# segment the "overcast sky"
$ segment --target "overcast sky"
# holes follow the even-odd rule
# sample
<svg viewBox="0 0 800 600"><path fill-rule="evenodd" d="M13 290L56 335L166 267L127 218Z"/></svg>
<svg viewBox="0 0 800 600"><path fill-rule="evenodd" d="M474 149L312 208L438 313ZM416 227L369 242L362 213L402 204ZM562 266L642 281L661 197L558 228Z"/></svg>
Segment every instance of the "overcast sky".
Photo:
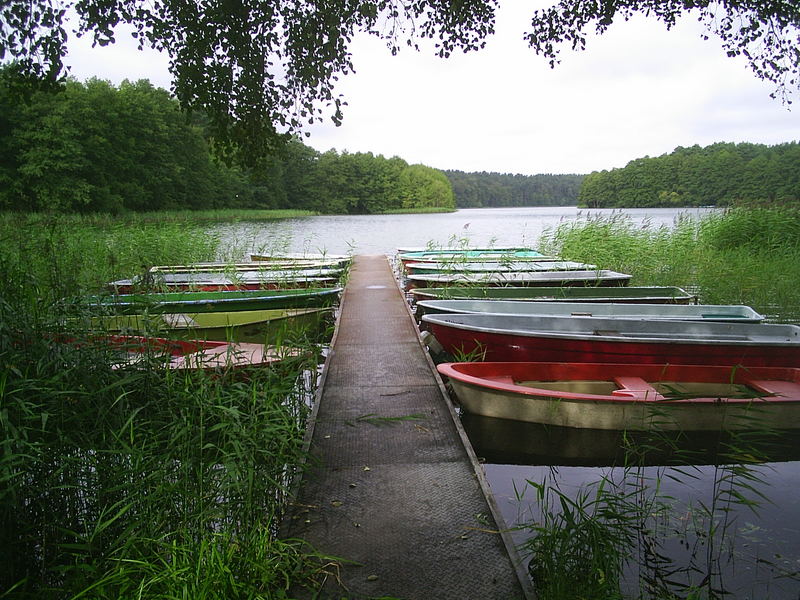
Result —
<svg viewBox="0 0 800 600"><path fill-rule="evenodd" d="M770 98L771 84L756 79L743 60L728 58L715 39L701 40L701 26L691 17L686 17L669 33L660 22L639 18L615 24L602 36L590 39L585 52L573 52L564 46L560 64L554 69L527 47L522 37L536 2L505 1L496 21L496 32L482 51L439 59L430 52L403 51L393 58L379 39L359 36L351 47L356 73L340 79L339 91L346 99L343 125L314 125L305 143L321 151L371 152L443 169L531 174L544 173L584 173L623 166L637 157L665 155L678 146L705 145L720 141L774 144L800 140L800 119L797 112ZM87 39L74 43L68 60L77 79L97 76L118 83L124 79L148 78L156 85L169 88L166 57L136 51L123 35L113 48L91 49Z"/></svg>

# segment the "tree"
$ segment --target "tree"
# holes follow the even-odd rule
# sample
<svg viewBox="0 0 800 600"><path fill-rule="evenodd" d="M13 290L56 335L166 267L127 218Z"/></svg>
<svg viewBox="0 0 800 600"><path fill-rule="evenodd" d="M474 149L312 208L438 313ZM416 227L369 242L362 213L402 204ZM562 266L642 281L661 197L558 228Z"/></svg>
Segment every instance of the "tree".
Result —
<svg viewBox="0 0 800 600"><path fill-rule="evenodd" d="M671 154L653 158L646 157L631 161L624 168L592 173L585 177L578 198L580 206L610 208L627 207L726 205L737 203L794 203L800 200L800 144L794 142L775 146L752 144L717 143L706 147L676 148Z"/></svg>
<svg viewBox="0 0 800 600"><path fill-rule="evenodd" d="M91 35L96 44L104 45L115 42L115 27L123 23L132 26L139 43L169 53L175 94L184 108L207 114L219 153L228 154L238 147L242 157L252 162L274 151L307 123L321 120L326 113L337 123L342 119L343 99L334 94L333 85L339 75L353 71L348 47L355 33L363 32L381 37L394 54L404 45L416 47L416 40L432 39L436 53L445 58L455 50L479 50L494 30L495 9L499 0L270 0L210 0L203 2L180 0L5 0L0 8L0 59L12 59L27 81L54 86L63 75L67 38L64 21L69 11L77 15L79 35ZM563 0L548 10L534 11L528 41L534 50L556 62L558 44L570 43L575 50L586 47L585 29L592 24L602 34L616 17L628 18L638 12L662 20L670 28L682 13L698 10L710 33L720 37L729 55L745 54L757 76L775 82L781 92L797 86L800 55L798 48L799 8L794 0L729 0L720 3L707 0Z"/></svg>
<svg viewBox="0 0 800 600"><path fill-rule="evenodd" d="M798 88L800 72L800 4L793 0L561 0L558 4L547 9L535 11L531 24L532 31L526 35L529 44L537 53L549 58L552 67L558 62L558 45L569 44L573 50L584 50L586 46L586 30L593 25L596 33L603 34L617 17L627 20L637 13L660 20L670 29L684 13L694 12L705 25L707 32L720 39L728 56L745 56L757 77L774 83L777 89L773 96L780 95L789 103L789 95Z"/></svg>
<svg viewBox="0 0 800 600"><path fill-rule="evenodd" d="M148 81L124 82L117 88L105 81L93 79L84 84L68 79L63 93L55 95L44 92L32 93L27 102L21 102L13 92L7 69L0 68L0 173L0 209L66 212L117 212L129 210L196 209L235 205L234 199L246 204L252 195L245 177L238 171L213 161L201 128L189 123L166 91L154 88ZM263 187L264 177L254 182Z"/></svg>
<svg viewBox="0 0 800 600"><path fill-rule="evenodd" d="M342 99L334 95L333 85L338 75L352 71L348 45L359 30L382 37L394 53L401 45L419 38L436 39L437 53L447 57L454 49L472 50L482 47L493 27L495 0L415 0L401 3L390 0L211 0L202 3L182 0L5 0L0 10L0 59L17 59L17 67L28 79L53 86L63 75L67 38L64 21L69 10L78 16L78 35L91 35L95 44L106 45L115 41L115 27L123 23L132 26L140 45L168 52L175 94L184 108L207 113L219 152L225 153L239 147L242 157L253 160L271 153L305 125L328 113L336 124L341 120Z"/></svg>

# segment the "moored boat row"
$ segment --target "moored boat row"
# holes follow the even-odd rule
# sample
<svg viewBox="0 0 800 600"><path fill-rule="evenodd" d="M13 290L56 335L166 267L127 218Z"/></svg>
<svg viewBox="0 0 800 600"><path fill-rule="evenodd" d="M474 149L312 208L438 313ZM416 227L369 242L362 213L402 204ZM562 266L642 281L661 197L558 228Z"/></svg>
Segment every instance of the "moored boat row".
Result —
<svg viewBox="0 0 800 600"><path fill-rule="evenodd" d="M480 265L429 275L407 274L421 329L426 329L450 361L437 366L452 387L457 402L469 413L573 428L709 430L766 427L800 429L800 326L762 323L763 316L745 305L699 305L695 296L678 287L611 287L599 277L584 288L565 278L577 271L513 269L517 262L484 262ZM543 274L557 282L549 288L530 288L530 276ZM507 287L497 287L503 280L516 280Z"/></svg>
<svg viewBox="0 0 800 600"><path fill-rule="evenodd" d="M325 258L270 255L269 260L246 263L201 263L152 267L143 275L110 283L111 293L85 299L82 304L93 313L89 324L98 339L106 339L115 344L122 340L133 340L133 348L167 350L171 358L167 367L186 366L209 368L225 357L235 357L235 364L248 361L254 365L266 366L299 353L291 344L294 339L314 339L328 327L342 290L339 284L350 257L330 256Z"/></svg>

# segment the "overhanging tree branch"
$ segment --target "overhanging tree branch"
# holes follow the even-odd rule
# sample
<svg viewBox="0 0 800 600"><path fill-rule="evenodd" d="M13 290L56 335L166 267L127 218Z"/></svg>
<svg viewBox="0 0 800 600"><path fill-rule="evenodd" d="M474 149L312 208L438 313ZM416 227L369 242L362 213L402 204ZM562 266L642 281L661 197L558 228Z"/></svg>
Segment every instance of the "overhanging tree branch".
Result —
<svg viewBox="0 0 800 600"><path fill-rule="evenodd" d="M368 33L382 38L393 53L422 39L433 40L436 54L446 58L456 51L480 50L494 30L495 11L499 0L67 0L5 0L0 10L0 59L13 60L26 81L53 85L63 80L67 38L65 16L71 9L78 17L77 35L91 35L96 44L114 43L114 28L123 23L131 26L140 45L168 52L174 92L185 109L206 114L218 153L226 156L235 151L250 161L269 154L308 124L328 118L339 124L345 100L333 90L338 76L353 72L349 47L356 33ZM728 55L746 57L757 77L776 83L776 93L788 101L789 93L797 91L800 60L800 9L796 0L739 1L677 0L562 0L554 7L534 12L527 40L533 49L556 65L561 44L580 51L586 47L586 30L603 33L615 19L627 19L637 13L660 19L669 29L682 14L692 13L705 23L709 35L719 36Z"/></svg>

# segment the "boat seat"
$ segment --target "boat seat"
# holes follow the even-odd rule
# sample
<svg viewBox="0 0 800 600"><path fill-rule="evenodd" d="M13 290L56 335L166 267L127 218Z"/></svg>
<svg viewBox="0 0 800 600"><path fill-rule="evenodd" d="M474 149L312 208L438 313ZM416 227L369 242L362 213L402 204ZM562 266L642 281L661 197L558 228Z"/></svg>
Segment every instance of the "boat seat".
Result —
<svg viewBox="0 0 800 600"><path fill-rule="evenodd" d="M775 395L797 399L800 399L800 384L783 380L749 380L744 383L758 391L771 395Z"/></svg>
<svg viewBox="0 0 800 600"><path fill-rule="evenodd" d="M625 376L613 377L613 379L616 385L620 386L620 389L614 391L611 395L629 396L636 392L640 393L644 392L646 398L653 399L661 397L655 388L641 377Z"/></svg>

